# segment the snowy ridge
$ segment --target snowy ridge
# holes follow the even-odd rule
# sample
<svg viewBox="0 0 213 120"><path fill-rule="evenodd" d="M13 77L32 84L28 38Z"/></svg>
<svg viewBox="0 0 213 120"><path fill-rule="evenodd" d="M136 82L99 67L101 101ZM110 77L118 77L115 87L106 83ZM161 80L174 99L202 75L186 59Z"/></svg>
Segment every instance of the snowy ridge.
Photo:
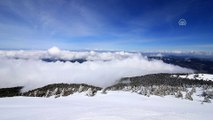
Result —
<svg viewBox="0 0 213 120"><path fill-rule="evenodd" d="M193 101L194 99L192 96L195 94L199 96L200 96L200 102L211 102L211 99L213 99L213 81L194 80L190 80L185 78L178 78L173 76L175 75L165 74L152 74L154 75L149 75L134 77L124 78L120 80L117 84L104 88L97 87L85 84L52 84L39 88L25 92L24 91L20 92L19 92L21 88L19 87L14 88L0 89L0 97L8 97L12 95L17 96L43 97L50 97L54 96L55 98L59 97L72 95L78 93L86 93L86 95L91 96L95 96L97 92L103 91L102 92L103 94L107 94L107 92L114 91L125 91L132 92L149 97L153 95L160 96L173 96L177 98L182 98ZM8 94L4 94L6 90ZM196 91L198 90L199 92Z"/></svg>
<svg viewBox="0 0 213 120"><path fill-rule="evenodd" d="M186 75L180 75L177 77L182 78L185 78L195 80L195 79L198 80L213 81L213 74L188 74ZM178 76L176 75L172 75L175 77L176 77Z"/></svg>

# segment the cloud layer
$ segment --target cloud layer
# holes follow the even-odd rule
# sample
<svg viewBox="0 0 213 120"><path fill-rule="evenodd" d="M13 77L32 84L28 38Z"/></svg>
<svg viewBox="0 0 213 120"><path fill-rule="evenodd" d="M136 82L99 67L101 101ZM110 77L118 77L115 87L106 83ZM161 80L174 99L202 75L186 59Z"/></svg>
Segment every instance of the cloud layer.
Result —
<svg viewBox="0 0 213 120"><path fill-rule="evenodd" d="M141 54L124 52L97 52L93 51L87 52L78 52L62 51L56 47L50 49L47 51L12 51L8 54L9 51L1 51L0 54L0 88L8 87L21 86L25 86L24 91L44 86L45 85L53 83L85 83L93 85L102 87L106 87L113 84L121 78L123 77L132 76L142 75L156 73L173 73L194 72L191 70L172 65L164 63L158 60L149 61L143 56ZM80 58L88 60L88 61L82 63L74 62L76 63L68 62L59 62L61 61L53 62L45 62L40 59L44 57L49 57L69 59L73 59Z"/></svg>

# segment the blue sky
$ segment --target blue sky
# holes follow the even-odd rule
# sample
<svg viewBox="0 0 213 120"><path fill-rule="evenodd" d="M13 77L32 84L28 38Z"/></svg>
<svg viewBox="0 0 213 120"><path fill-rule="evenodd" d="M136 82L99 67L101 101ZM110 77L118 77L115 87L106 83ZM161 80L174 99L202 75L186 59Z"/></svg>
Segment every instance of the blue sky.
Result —
<svg viewBox="0 0 213 120"><path fill-rule="evenodd" d="M57 46L62 49L68 49L72 50L81 49L116 50L156 51L163 50L174 50L189 51L193 50L204 51L213 51L213 2L210 0L0 0L0 49L47 49L53 46ZM178 21L182 18L187 21L187 26L179 26Z"/></svg>

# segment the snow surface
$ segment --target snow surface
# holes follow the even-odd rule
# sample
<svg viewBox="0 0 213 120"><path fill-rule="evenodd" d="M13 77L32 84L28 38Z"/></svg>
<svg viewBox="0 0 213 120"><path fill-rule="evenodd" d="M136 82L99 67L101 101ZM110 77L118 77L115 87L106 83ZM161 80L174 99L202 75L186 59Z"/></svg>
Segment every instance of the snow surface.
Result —
<svg viewBox="0 0 213 120"><path fill-rule="evenodd" d="M213 74L190 74L188 75L181 75L178 77L182 78L195 79L199 80L203 80L208 81L208 80L213 81Z"/></svg>
<svg viewBox="0 0 213 120"><path fill-rule="evenodd" d="M0 120L11 120L15 119L20 120L76 120L140 120L166 120L164 119L173 120L199 120L203 119L207 120L211 120L213 117L212 110L213 112L213 104L209 103L202 104L197 100L191 101L182 99L178 99L171 96L162 97L156 96L147 97L134 93L117 91L115 92L109 92L106 94L102 94L98 93L95 97L87 97L84 93L80 93L76 94L66 97L62 97L55 99L54 97L48 98L24 97L0 98Z"/></svg>

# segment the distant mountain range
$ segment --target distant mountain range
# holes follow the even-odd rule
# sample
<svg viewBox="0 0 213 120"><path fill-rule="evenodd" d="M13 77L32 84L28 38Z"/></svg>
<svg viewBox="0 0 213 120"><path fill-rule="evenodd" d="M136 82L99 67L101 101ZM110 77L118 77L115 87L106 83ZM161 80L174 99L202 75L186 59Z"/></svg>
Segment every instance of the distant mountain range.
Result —
<svg viewBox="0 0 213 120"><path fill-rule="evenodd" d="M154 56L148 56L148 59L151 60L161 60L166 63L176 65L183 67L188 68L195 70L195 72L200 73L206 73L213 74L213 61L210 59L199 58L183 56L160 56L162 57Z"/></svg>

